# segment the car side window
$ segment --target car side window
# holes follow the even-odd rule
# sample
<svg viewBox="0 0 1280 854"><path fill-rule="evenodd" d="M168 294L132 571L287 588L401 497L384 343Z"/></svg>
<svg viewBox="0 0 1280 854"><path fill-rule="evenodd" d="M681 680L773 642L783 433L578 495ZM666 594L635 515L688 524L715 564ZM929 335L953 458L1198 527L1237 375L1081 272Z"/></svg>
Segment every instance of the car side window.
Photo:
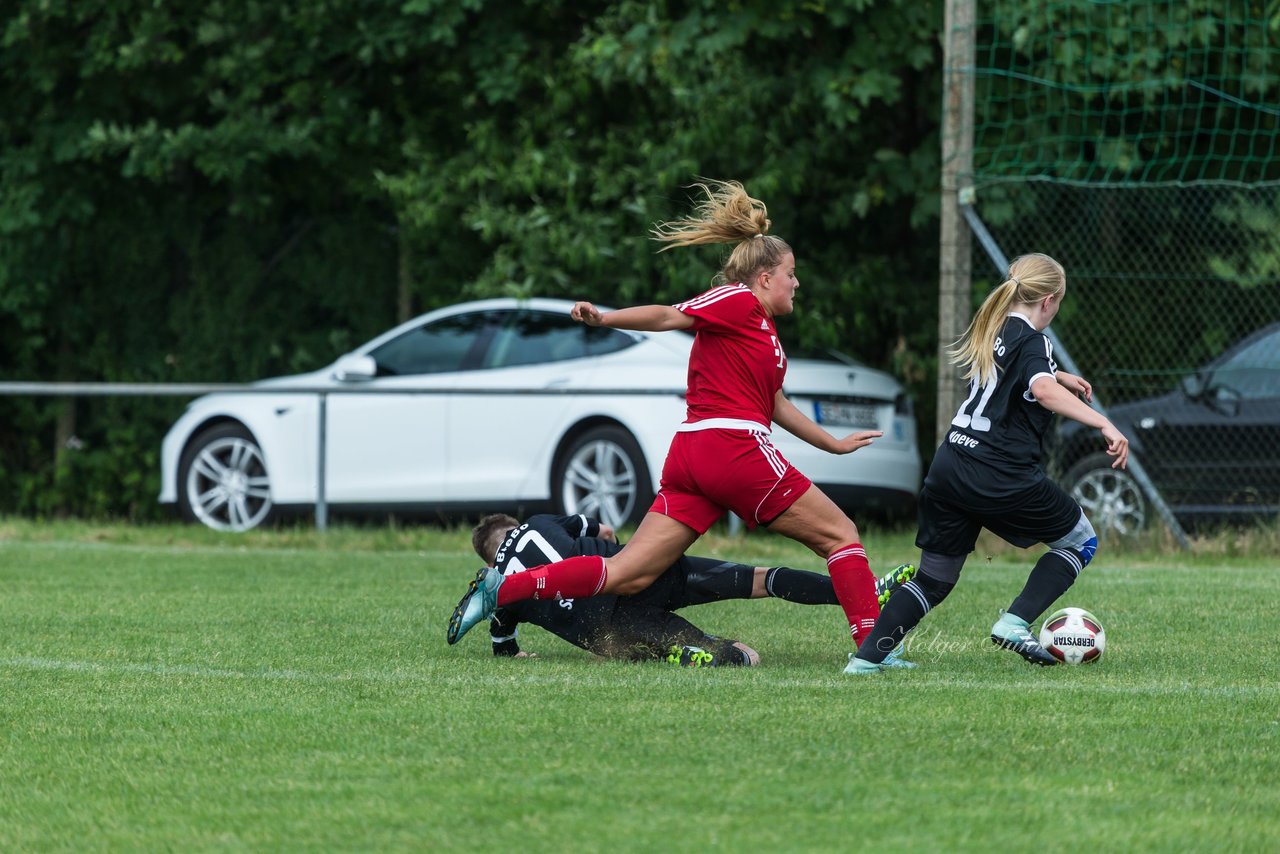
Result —
<svg viewBox="0 0 1280 854"><path fill-rule="evenodd" d="M1280 398L1280 331L1263 337L1246 346L1223 363L1214 371L1213 380L1214 384L1225 386L1238 392L1245 399Z"/></svg>
<svg viewBox="0 0 1280 854"><path fill-rule="evenodd" d="M506 313L506 321L496 333L490 346L482 361L483 368L499 368L556 362L598 355L625 348L633 343L633 339L625 333L612 329L587 327L573 320L565 313L525 310Z"/></svg>
<svg viewBox="0 0 1280 854"><path fill-rule="evenodd" d="M370 353L377 364L377 376L391 376L438 373L463 370L472 367L478 354L492 333L495 322L493 316L476 312L448 317L407 332L381 345Z"/></svg>

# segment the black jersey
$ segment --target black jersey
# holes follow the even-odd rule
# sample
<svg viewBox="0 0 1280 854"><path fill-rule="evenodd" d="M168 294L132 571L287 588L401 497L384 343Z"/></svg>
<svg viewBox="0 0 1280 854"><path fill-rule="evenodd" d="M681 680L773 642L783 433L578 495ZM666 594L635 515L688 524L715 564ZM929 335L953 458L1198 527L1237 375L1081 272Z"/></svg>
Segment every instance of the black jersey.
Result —
<svg viewBox="0 0 1280 854"><path fill-rule="evenodd" d="M608 556L621 550L622 546L597 538L599 523L582 516L557 516L535 515L511 531L500 546L495 556L495 568L507 575L542 566L574 556L598 554ZM608 594L579 599L523 600L498 609L490 620L491 637L496 645L514 640L519 622L533 623L580 647L588 648L593 632L612 618L619 597Z"/></svg>
<svg viewBox="0 0 1280 854"><path fill-rule="evenodd" d="M984 383L981 378L971 381L968 396L959 408L930 471L933 476L935 467L953 477L958 476L979 493L996 495L1005 494L1044 478L1042 445L1044 437L1052 423L1053 414L1036 401L1030 390L1032 383L1041 376L1055 377L1057 369L1050 340L1021 315L1011 314L1006 320L994 344L996 375Z"/></svg>
<svg viewBox="0 0 1280 854"><path fill-rule="evenodd" d="M523 600L497 609L489 625L496 655L513 655L518 652L517 629L520 622L536 624L574 645L600 655L641 660L659 657L672 643L696 645L716 652L719 657L737 655L728 651L732 640L712 637L672 612L680 608L725 599L751 597L755 567L685 554L640 593L627 596L607 595L561 600ZM614 555L623 546L598 538L599 524L582 516L537 515L510 532L495 555L495 566L506 574L524 571L569 557L581 555Z"/></svg>

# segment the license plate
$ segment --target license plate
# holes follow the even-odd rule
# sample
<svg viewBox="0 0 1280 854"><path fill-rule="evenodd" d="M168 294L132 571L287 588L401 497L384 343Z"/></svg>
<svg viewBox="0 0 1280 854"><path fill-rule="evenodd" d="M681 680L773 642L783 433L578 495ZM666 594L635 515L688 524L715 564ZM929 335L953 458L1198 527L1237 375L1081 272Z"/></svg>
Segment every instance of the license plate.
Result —
<svg viewBox="0 0 1280 854"><path fill-rule="evenodd" d="M828 401L815 401L815 421L820 424L841 427L853 427L865 429L878 429L879 424L875 406L868 404Z"/></svg>

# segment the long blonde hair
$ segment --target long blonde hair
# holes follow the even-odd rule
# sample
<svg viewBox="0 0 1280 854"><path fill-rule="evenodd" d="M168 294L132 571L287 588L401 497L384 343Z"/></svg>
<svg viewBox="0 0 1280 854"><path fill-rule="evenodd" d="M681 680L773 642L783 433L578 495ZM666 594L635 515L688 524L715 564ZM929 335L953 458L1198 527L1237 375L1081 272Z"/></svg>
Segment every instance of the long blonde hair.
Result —
<svg viewBox="0 0 1280 854"><path fill-rule="evenodd" d="M1011 308L1019 304L1032 304L1048 296L1061 293L1065 288L1066 280L1064 268L1055 260L1046 254L1034 253L1016 257L1010 265L1007 278L987 296L962 337L947 353L954 365L965 368L963 379L989 382L995 378L996 370L994 352L995 341Z"/></svg>
<svg viewBox="0 0 1280 854"><path fill-rule="evenodd" d="M760 272L777 266L792 249L782 238L768 234L771 223L764 203L751 197L738 181L712 181L708 183L699 182L689 186L699 188L706 198L696 206L694 217L656 224L650 231L654 239L667 244L659 252L675 247L716 243L737 243L715 279L717 283L751 283Z"/></svg>

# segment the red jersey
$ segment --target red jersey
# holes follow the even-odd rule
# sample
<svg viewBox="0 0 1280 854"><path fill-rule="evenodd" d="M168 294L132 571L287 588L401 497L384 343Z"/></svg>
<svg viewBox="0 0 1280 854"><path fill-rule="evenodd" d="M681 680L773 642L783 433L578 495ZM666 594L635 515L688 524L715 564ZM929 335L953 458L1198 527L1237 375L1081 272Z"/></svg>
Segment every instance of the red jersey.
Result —
<svg viewBox="0 0 1280 854"><path fill-rule="evenodd" d="M712 419L733 419L754 422L770 430L776 394L782 386L786 370L786 359L774 323L754 293L742 283L717 287L674 307L693 319L694 342L689 362L686 424Z"/></svg>

